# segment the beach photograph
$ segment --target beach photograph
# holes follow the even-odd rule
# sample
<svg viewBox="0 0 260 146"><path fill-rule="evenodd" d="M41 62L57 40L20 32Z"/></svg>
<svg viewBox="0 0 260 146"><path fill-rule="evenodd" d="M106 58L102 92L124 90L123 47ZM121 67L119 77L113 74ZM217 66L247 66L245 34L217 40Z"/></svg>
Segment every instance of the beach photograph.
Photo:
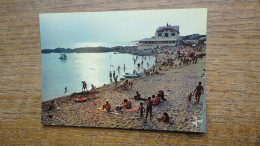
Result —
<svg viewBox="0 0 260 146"><path fill-rule="evenodd" d="M47 13L39 14L41 43L42 85L42 101L41 124L48 126L66 126L146 130L190 132L206 133L206 55L207 9L202 8L194 9L175 9L153 10L115 11L67 13Z"/></svg>

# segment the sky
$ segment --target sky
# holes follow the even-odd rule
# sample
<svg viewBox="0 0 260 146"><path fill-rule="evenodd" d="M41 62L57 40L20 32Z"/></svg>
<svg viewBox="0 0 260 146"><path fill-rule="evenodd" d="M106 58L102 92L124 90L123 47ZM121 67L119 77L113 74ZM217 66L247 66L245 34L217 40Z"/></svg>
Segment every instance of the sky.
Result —
<svg viewBox="0 0 260 146"><path fill-rule="evenodd" d="M111 47L120 44L130 44L138 40L151 37L155 35L155 30L160 26L166 26L167 23L172 26L179 25L180 29L180 35L183 36L197 33L202 35L206 35L207 17L207 9L203 8L199 9L177 9L155 10L118 11L90 12L68 13L48 13L39 15L40 21L40 25L41 43L42 49L53 49L57 47L73 48L78 47L95 47L102 46Z"/></svg>

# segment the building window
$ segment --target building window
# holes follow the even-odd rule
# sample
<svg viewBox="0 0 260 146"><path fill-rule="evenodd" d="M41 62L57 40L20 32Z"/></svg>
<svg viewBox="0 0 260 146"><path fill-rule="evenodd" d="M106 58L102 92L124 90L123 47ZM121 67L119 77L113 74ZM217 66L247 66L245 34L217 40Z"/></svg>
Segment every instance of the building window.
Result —
<svg viewBox="0 0 260 146"><path fill-rule="evenodd" d="M158 33L158 37L162 36L162 33Z"/></svg>
<svg viewBox="0 0 260 146"><path fill-rule="evenodd" d="M175 41L172 42L175 43Z"/></svg>
<svg viewBox="0 0 260 146"><path fill-rule="evenodd" d="M165 37L168 37L168 33L165 33Z"/></svg>
<svg viewBox="0 0 260 146"><path fill-rule="evenodd" d="M171 36L175 36L175 33L171 33Z"/></svg>

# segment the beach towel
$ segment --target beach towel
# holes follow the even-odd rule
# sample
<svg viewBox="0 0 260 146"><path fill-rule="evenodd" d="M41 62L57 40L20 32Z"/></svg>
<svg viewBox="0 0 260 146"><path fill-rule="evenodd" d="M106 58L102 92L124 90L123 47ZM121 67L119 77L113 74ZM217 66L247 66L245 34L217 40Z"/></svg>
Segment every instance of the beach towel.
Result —
<svg viewBox="0 0 260 146"><path fill-rule="evenodd" d="M137 111L139 109L135 108L130 108L132 109L123 109L123 111L129 112L133 111Z"/></svg>
<svg viewBox="0 0 260 146"><path fill-rule="evenodd" d="M109 114L120 115L117 111L116 113L115 110L111 110L108 112L105 110L107 109L102 109L102 107L101 107L97 108L97 109L103 112L109 113Z"/></svg>
<svg viewBox="0 0 260 146"><path fill-rule="evenodd" d="M83 102L87 101L87 98L77 98L76 97L75 102Z"/></svg>

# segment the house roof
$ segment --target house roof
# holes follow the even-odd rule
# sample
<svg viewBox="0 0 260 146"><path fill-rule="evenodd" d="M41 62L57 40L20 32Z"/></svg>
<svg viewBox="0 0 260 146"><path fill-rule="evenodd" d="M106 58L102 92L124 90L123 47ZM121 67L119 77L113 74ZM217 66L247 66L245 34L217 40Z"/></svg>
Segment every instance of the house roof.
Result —
<svg viewBox="0 0 260 146"><path fill-rule="evenodd" d="M179 26L172 26L167 24L167 26L162 26L156 29L156 32L162 32L166 30L168 30L172 32L178 32L179 34Z"/></svg>

